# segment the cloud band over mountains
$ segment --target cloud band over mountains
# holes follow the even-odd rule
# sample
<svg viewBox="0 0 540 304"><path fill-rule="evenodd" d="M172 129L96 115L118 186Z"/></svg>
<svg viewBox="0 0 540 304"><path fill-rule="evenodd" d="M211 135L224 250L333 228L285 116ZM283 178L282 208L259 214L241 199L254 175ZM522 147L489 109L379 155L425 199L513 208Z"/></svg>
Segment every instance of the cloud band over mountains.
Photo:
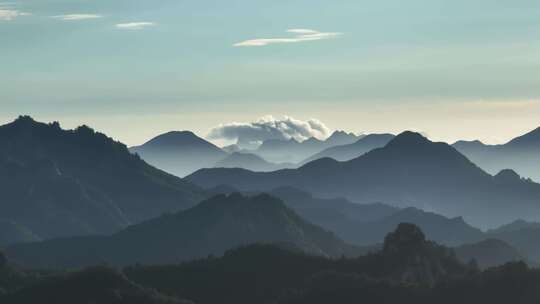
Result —
<svg viewBox="0 0 540 304"><path fill-rule="evenodd" d="M272 116L265 116L254 122L246 123L235 122L221 125L211 130L208 136L209 139L215 139L236 140L240 143L259 143L271 139L288 140L293 138L300 141L313 137L320 139L326 139L330 134L330 129L323 123L316 119L312 119L305 121L286 116L282 119L277 119Z"/></svg>

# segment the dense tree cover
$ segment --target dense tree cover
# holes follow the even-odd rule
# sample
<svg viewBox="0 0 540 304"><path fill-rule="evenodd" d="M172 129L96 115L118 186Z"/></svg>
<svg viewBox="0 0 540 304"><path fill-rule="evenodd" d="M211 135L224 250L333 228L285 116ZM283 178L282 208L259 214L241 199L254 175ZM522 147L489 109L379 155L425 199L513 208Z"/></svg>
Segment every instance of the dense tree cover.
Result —
<svg viewBox="0 0 540 304"><path fill-rule="evenodd" d="M388 237L382 251L357 258L328 259L293 252L269 245L254 245L230 251L221 258L210 257L205 259L173 266L137 266L126 268L125 273L130 279L144 286L150 286L170 295L184 296L198 303L260 303L295 298L304 293L303 289L315 277L325 273L335 273L353 278L364 277L377 281L393 282L408 291L401 283L422 286L433 286L446 279L466 277L477 270L462 264L453 256L451 251L446 248L425 240L423 233L415 225L401 225L396 232Z"/></svg>
<svg viewBox="0 0 540 304"><path fill-rule="evenodd" d="M229 303L244 304L262 303L287 304L306 304L401 303L430 304L434 303L453 304L504 303L535 304L540 302L540 271L531 269L523 262L515 262L481 272L474 263L466 264L460 263L449 249L426 240L424 234L416 225L402 223L395 231L387 236L380 251L356 258L330 258L308 255L291 244L265 245L250 245L229 251L219 258L211 256L202 259L175 265L151 266L137 265L128 267L120 271L103 266L93 267L78 271L70 271L50 274L33 271L21 271L10 265L5 257L0 254L0 287L4 290L0 294L0 303L27 304L41 303L68 304L74 303L127 304L150 304L187 303L184 298L200 304Z"/></svg>
<svg viewBox="0 0 540 304"><path fill-rule="evenodd" d="M0 303L19 304L92 304L96 303L103 304L188 304L192 302L165 296L154 290L142 287L128 280L122 272L103 266L91 267L80 271L56 272L43 272L18 269L8 264L4 256L0 253Z"/></svg>

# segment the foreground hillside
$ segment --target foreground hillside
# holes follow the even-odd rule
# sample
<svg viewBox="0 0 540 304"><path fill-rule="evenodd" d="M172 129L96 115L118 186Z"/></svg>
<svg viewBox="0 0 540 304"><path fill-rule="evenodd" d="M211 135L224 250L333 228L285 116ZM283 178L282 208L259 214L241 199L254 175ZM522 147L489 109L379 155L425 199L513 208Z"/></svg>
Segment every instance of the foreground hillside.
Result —
<svg viewBox="0 0 540 304"><path fill-rule="evenodd" d="M128 228L111 236L80 237L17 245L7 249L8 255L21 265L41 267L76 267L93 265L105 262L115 265L124 265L136 263L148 263L155 264L169 263L200 258L210 255L221 255L227 250L244 244L259 243L281 243L290 244L302 251L318 256L337 257L345 255L355 255L359 253L359 249L347 244L339 239L332 233L310 223L303 219L277 199L267 195L248 197L236 193L228 196L220 195L203 202L189 210L163 216Z"/></svg>
<svg viewBox="0 0 540 304"><path fill-rule="evenodd" d="M396 137L384 147L347 162L340 162L329 159L322 159L309 163L298 169L263 173L237 169L203 169L187 177L189 181L208 188L226 184L243 191L265 191L284 186L291 186L311 193L320 197L345 197L355 202L363 203L384 202L393 205L431 210L437 213L453 217L462 216L473 225L483 227L495 226L512 221L518 218L533 219L540 217L540 185L522 179L518 176L507 172L493 176L486 173L453 148L445 143L434 143L417 133L405 132Z"/></svg>
<svg viewBox="0 0 540 304"><path fill-rule="evenodd" d="M386 236L383 245L379 251L361 257L332 259L320 256L308 255L293 246L255 244L228 251L221 257L210 257L174 265L151 266L139 264L125 268L121 271L102 266L67 272L62 270L47 272L16 268L0 253L0 303L21 304L46 303L62 304L66 303L145 304L192 303L183 299L203 304L226 303L250 304L255 303L413 303L460 303L471 304L486 303L505 304L509 303L534 304L540 302L540 271L529 269L524 263L515 262L481 272L474 262L466 263L458 261L450 249L426 240L422 231L415 225L401 223L396 230Z"/></svg>
<svg viewBox="0 0 540 304"><path fill-rule="evenodd" d="M65 236L115 232L129 225L158 216L167 211L175 211L188 208L194 205L204 197L204 193L198 188L173 176L150 166L136 156L129 153L127 147L85 126L72 130L63 130L57 123L49 124L39 123L28 117L21 117L15 121L0 127L0 209L0 223L14 233L2 237L4 244L25 241L30 241Z"/></svg>

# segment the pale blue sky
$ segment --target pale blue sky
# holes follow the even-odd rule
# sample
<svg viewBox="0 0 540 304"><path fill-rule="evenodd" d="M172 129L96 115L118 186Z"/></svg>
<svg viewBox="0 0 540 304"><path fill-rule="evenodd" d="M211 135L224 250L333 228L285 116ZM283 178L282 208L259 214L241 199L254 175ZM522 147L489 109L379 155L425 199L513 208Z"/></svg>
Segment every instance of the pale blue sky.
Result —
<svg viewBox="0 0 540 304"><path fill-rule="evenodd" d="M300 119L317 118L333 129L345 129L357 132L398 132L404 129L414 129L425 132L435 139L447 140L479 138L488 142L500 142L540 124L540 2L531 0L510 1L482 0L380 0L376 1L250 0L213 1L199 0L0 0L0 122L8 121L19 114L30 114L44 120L59 120L69 127L85 122L129 144L137 144L157 133L171 129L191 129L202 135L219 123L254 120L263 115L289 115ZM342 33L326 39L252 47L232 47L237 43L251 39L296 37L287 29L309 29L324 33ZM101 17L67 21L58 16L75 14L93 15ZM135 29L120 28L116 25L141 22L153 24Z"/></svg>

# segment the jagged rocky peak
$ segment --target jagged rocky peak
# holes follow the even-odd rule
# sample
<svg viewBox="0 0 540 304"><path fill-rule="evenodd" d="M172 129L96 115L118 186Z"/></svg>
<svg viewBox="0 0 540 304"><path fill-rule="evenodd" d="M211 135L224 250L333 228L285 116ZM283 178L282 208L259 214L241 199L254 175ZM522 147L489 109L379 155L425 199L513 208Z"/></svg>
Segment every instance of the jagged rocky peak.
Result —
<svg viewBox="0 0 540 304"><path fill-rule="evenodd" d="M414 250L422 247L426 243L426 239L425 235L418 226L408 223L401 223L394 232L390 233L386 236L384 241L383 252L388 254L401 253Z"/></svg>

